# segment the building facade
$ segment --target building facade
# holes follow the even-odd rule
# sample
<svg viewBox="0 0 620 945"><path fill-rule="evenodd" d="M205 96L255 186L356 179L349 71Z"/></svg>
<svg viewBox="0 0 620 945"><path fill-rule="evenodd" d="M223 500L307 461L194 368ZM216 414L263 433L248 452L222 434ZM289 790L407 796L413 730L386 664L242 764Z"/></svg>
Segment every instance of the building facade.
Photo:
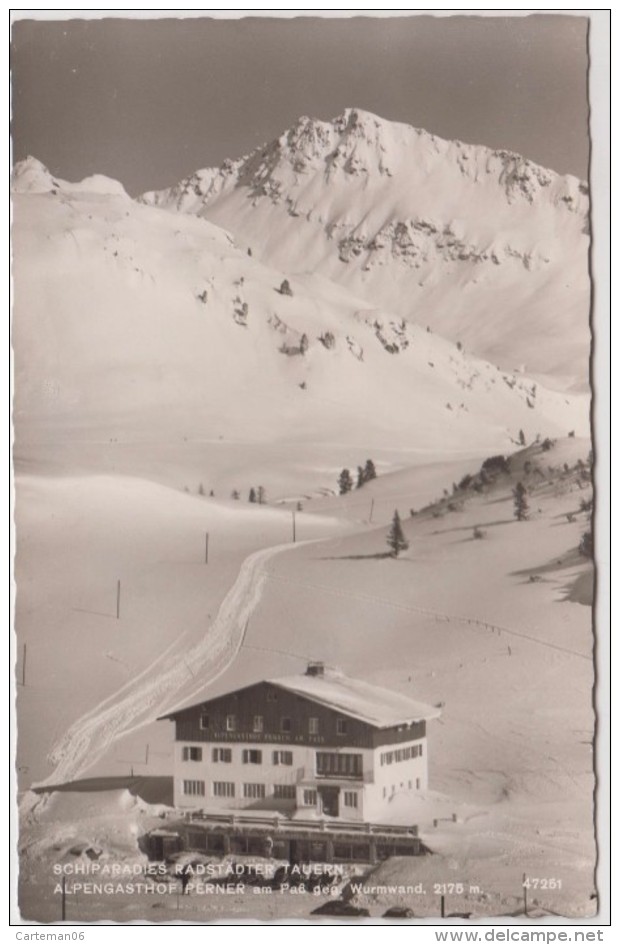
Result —
<svg viewBox="0 0 620 945"><path fill-rule="evenodd" d="M174 772L174 806L183 809L224 810L246 809L279 811L287 816L330 817L351 821L380 822L395 794L423 792L427 786L427 721L440 715L438 710L393 692L325 670L322 664L310 664L305 674L264 681L164 716L175 723Z"/></svg>

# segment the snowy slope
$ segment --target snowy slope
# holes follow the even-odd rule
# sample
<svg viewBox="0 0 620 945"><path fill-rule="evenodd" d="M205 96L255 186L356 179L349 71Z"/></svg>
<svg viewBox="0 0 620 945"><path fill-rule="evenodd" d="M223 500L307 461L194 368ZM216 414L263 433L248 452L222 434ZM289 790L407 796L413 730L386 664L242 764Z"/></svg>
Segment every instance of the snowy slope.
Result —
<svg viewBox="0 0 620 945"><path fill-rule="evenodd" d="M445 340L355 296L340 286L316 276L290 277L291 296L279 290L286 274L261 264L237 246L229 234L205 220L140 205L119 194L109 182L82 183L42 192L50 182L30 164L16 175L28 191L15 196L14 254L15 310L14 314L16 455L19 460L28 444L61 439L66 450L75 442L109 444L115 441L184 443L198 437L258 443L279 442L354 444L379 447L485 452L507 447L522 428L528 437L587 429L587 398L550 392L524 375L503 372Z"/></svg>
<svg viewBox="0 0 620 945"><path fill-rule="evenodd" d="M140 483L86 480L80 483L26 482L28 519L21 523L36 551L30 562L43 568L55 546L50 508L77 539L55 554L49 589L42 586L31 621L32 679L21 698L30 700L30 715L21 717L23 731L51 734L55 713L48 711L41 726L41 704L63 707L63 644L77 648L71 683L87 705L87 659L99 655L96 700L110 687L127 686L107 707L122 714L106 756L100 759L100 737L85 743L80 775L109 781L113 774L168 776L173 726L154 720L155 715L256 681L301 672L307 659L321 659L355 677L441 708L441 719L429 723L429 792L414 800L395 783L385 820L418 825L424 842L438 855L418 864L432 882L475 882L484 896L463 904L477 916L505 914L518 896L522 875L557 877L563 887L533 893L542 905L561 915L590 915L595 853L592 812L593 772L592 633L590 601L576 599L571 591L593 566L575 551L589 515L580 505L593 497L587 476L589 442L569 437L547 449L532 445L511 459L511 476L500 476L486 491L464 490L453 510L446 501L403 522L410 547L396 560L385 555L388 515L375 524L337 537L334 520L318 516L313 537L333 535L333 540L297 547L263 562L261 594L237 658L213 684L205 673L187 674L178 693L158 711L145 705L142 717L127 716L126 694L143 694L142 665L164 679L178 653L194 654L191 645L207 629L204 615L222 596L242 545L278 540L284 513L266 508L227 509ZM116 837L108 837L95 809L78 816L56 802L31 809L22 839L28 875L38 878L42 894L50 887L40 865L41 856L68 858L68 844L96 844L113 861L130 856L127 832L119 815ZM129 596L120 624L80 612L68 613L71 604L98 609L98 596L113 588L113 558L121 564ZM205 524L227 551L214 557L215 575L205 581L198 551ZM515 522L511 488L522 477L530 490L530 520ZM418 470L397 473L401 511L417 502ZM394 505L393 477L385 475L373 481L378 507ZM391 882L409 882L410 859L390 861ZM437 897L416 897L415 912L426 917L437 915ZM436 489L450 485L453 469L434 466ZM134 901L135 918L151 914L152 901ZM37 627L50 627L47 637L37 643ZM341 499L336 497L321 504L338 510ZM124 659L132 677L109 657ZM115 800L101 795L101 812ZM483 539L473 540L474 527L483 528ZM109 901L108 918L122 904ZM176 650L161 652L176 639ZM291 904L281 902L282 918Z"/></svg>
<svg viewBox="0 0 620 945"><path fill-rule="evenodd" d="M231 231L265 262L291 272L320 272L370 301L423 326L427 325L508 369L525 363L528 372L553 376L555 385L586 384L589 341L588 186L574 177L558 175L514 153L445 140L407 125L389 122L358 109L349 109L329 123L303 117L277 140L236 161L227 161L218 169L202 169L168 190L143 195L146 203L204 216Z"/></svg>

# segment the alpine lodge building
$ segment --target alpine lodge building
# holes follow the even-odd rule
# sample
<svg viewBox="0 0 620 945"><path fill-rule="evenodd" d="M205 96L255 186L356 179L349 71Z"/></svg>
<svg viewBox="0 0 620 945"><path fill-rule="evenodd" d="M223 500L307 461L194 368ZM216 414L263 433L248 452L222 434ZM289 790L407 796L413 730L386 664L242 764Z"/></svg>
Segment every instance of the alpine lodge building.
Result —
<svg viewBox="0 0 620 945"><path fill-rule="evenodd" d="M310 663L304 674L263 681L161 717L175 723L174 772L174 807L179 809L220 812L247 809L279 812L285 816L337 818L347 821L381 822L387 813L390 800L397 794L415 794L427 788L428 760L426 722L439 716L440 710L391 691L327 670L322 663Z"/></svg>

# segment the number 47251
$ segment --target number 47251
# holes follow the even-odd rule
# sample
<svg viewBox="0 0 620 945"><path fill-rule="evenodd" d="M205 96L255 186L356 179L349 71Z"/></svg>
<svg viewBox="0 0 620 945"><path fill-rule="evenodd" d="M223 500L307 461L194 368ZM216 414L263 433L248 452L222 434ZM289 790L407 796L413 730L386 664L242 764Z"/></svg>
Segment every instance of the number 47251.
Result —
<svg viewBox="0 0 620 945"><path fill-rule="evenodd" d="M562 881L560 878L550 877L524 877L523 882L523 887L527 889L538 890L560 890L562 887Z"/></svg>

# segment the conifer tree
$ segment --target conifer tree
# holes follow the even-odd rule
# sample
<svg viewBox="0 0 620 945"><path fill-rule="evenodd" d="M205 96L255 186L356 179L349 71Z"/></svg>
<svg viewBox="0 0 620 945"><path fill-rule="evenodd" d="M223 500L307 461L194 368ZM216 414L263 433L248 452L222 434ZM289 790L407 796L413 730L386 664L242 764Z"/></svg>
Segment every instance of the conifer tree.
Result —
<svg viewBox="0 0 620 945"><path fill-rule="evenodd" d="M518 482L513 492L514 504L514 514L517 521L523 521L528 518L529 510L529 505L527 499L527 490L522 482Z"/></svg>
<svg viewBox="0 0 620 945"><path fill-rule="evenodd" d="M397 557L400 552L408 549L409 544L405 538L398 511L395 510L391 526L386 539L388 545L392 550L393 557Z"/></svg>
<svg viewBox="0 0 620 945"><path fill-rule="evenodd" d="M349 469L343 469L339 477L338 483L339 485L339 490L341 495L345 494L351 491L354 484Z"/></svg>
<svg viewBox="0 0 620 945"><path fill-rule="evenodd" d="M377 478L377 474L376 469L374 463L371 459L368 459L365 466L364 473L365 477L365 481L370 481Z"/></svg>
<svg viewBox="0 0 620 945"><path fill-rule="evenodd" d="M257 499L256 500L256 495L255 488L251 487L249 492L248 501L251 503L256 503Z"/></svg>

